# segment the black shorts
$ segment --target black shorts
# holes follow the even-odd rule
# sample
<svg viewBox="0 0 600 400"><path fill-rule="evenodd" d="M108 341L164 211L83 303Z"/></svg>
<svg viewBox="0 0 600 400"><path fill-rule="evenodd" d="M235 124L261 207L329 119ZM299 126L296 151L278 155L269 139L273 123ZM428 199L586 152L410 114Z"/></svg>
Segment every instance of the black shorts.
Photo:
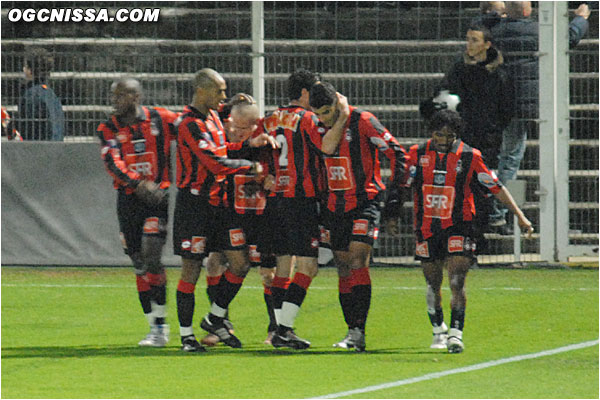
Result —
<svg viewBox="0 0 600 400"><path fill-rule="evenodd" d="M378 238L381 212L378 198L369 201L346 213L340 214L333 213L325 207L323 207L323 219L324 231L321 236L321 240L325 243L329 240L329 244L332 250L337 251L347 251L351 241L361 242L373 246L374 241Z"/></svg>
<svg viewBox="0 0 600 400"><path fill-rule="evenodd" d="M215 207L209 204L207 198L195 195L184 189L178 191L175 205L173 235L173 246L175 254L187 259L196 259L200 260L207 256L211 251L215 252L227 250L245 250L247 246L244 232L233 211L227 208Z"/></svg>
<svg viewBox="0 0 600 400"><path fill-rule="evenodd" d="M168 218L168 196L160 205L152 207L147 205L134 194L127 195L124 191L120 190L117 193L117 213L119 224L121 241L125 254L132 255L141 252L142 235L150 235L165 238L166 234Z"/></svg>
<svg viewBox="0 0 600 400"><path fill-rule="evenodd" d="M263 254L268 255L273 253L273 242L271 230L267 215L237 214L237 218L246 236L246 241L248 245L249 256L250 262L253 267L259 266L274 267L274 265L262 265L266 263L269 264L269 259L262 256Z"/></svg>
<svg viewBox="0 0 600 400"><path fill-rule="evenodd" d="M433 261L442 260L449 256L459 255L471 258L475 257L476 243L474 236L473 224L469 222L464 222L450 227L421 242L416 241L415 255L415 259L423 261Z"/></svg>
<svg viewBox="0 0 600 400"><path fill-rule="evenodd" d="M273 200L273 206L269 217L268 222L272 229L273 240L272 238L273 252L277 255L293 255L307 257L318 257L318 252L320 232L317 199L309 198L295 199L297 198L279 198Z"/></svg>

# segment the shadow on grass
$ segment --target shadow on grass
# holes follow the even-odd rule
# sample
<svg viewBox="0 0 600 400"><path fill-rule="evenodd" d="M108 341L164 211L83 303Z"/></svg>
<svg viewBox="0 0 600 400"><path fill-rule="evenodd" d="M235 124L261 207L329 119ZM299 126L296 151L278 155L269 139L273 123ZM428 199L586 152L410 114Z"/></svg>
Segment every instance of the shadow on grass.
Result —
<svg viewBox="0 0 600 400"><path fill-rule="evenodd" d="M439 351L432 351L421 348L378 348L359 353L353 351L320 347L315 347L308 350L298 351L290 349L276 349L263 345L248 345L241 349L234 349L219 345L215 347L208 348L207 352L201 353L183 353L178 346L170 346L163 348L144 348L136 346L127 346L119 345L102 347L81 345L79 346L59 346L3 347L0 354L2 359L54 358L58 359L65 358L114 357L210 357L214 356L281 357L322 355L341 356L360 356L372 354L395 354L402 355L439 354Z"/></svg>

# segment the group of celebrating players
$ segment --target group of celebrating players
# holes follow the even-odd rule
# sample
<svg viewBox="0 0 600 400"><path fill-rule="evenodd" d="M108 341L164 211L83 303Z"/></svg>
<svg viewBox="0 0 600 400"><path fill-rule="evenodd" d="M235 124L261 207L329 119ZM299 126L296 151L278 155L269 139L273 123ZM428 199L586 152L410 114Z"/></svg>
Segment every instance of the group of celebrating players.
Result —
<svg viewBox="0 0 600 400"><path fill-rule="evenodd" d="M361 351L366 349L365 330L371 299L370 256L383 217L388 234L397 234L402 190L413 187L415 255L421 262L428 286L427 309L433 329L433 348L447 348L452 354L464 351L462 338L466 301L463 284L476 250L472 221L475 212L471 187L476 184L503 202L518 217L520 226L532 233L532 226L494 174L486 167L479 151L460 141L461 118L454 110L437 111L428 123L432 136L426 143L411 147L408 153L374 115L349 105L346 98L312 72L300 68L289 76L287 86L288 103L261 119L256 103L250 95L238 93L226 102L227 83L219 73L207 67L195 73L193 101L180 113L141 105L142 90L138 80L122 79L110 86L114 113L98 127L102 158L117 190L117 211L123 247L135 267L139 299L151 329L139 346L164 347L169 339L169 326L166 322L166 275L160 259L167 231L170 152L170 141L176 141L176 195L173 230L174 253L183 259L176 296L182 351L198 353L219 342L237 349L242 346L228 317L228 308L241 287L250 266L258 266L263 279L265 301L269 315L268 336L265 342L277 348L307 349L311 343L295 334L294 323L312 281L318 273L318 246L331 247L339 279L339 300L348 330L346 336L333 346ZM195 305L195 289L203 264L205 268L210 309L199 325L209 334L199 342L195 337L192 323ZM444 323L441 299L442 269L447 268L452 293L450 328ZM381 178L379 152L389 158L391 174L387 190Z"/></svg>

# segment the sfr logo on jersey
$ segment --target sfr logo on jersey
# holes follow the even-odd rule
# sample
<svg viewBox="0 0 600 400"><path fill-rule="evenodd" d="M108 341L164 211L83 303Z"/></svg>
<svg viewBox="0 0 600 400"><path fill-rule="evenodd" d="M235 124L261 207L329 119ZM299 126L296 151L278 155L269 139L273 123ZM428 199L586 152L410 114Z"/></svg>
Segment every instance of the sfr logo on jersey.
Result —
<svg viewBox="0 0 600 400"><path fill-rule="evenodd" d="M229 230L230 242L231 246L236 247L244 245L246 243L245 238L244 232L240 229L239 228L237 229L231 229Z"/></svg>
<svg viewBox="0 0 600 400"><path fill-rule="evenodd" d="M429 255L428 242L417 242L415 252L416 255L420 257L429 258Z"/></svg>
<svg viewBox="0 0 600 400"><path fill-rule="evenodd" d="M455 191L454 187L446 186L423 185L422 188L423 192L424 216L431 218L447 219L451 218L454 203Z"/></svg>
<svg viewBox="0 0 600 400"><path fill-rule="evenodd" d="M354 186L350 170L350 160L346 157L329 157L325 159L327 171L327 177L329 189L333 191L340 190L351 190Z"/></svg>
<svg viewBox="0 0 600 400"><path fill-rule="evenodd" d="M450 236L448 240L448 253L462 252L464 248L464 237L462 236Z"/></svg>
<svg viewBox="0 0 600 400"><path fill-rule="evenodd" d="M149 152L137 154L127 154L125 157L125 161L129 168L143 176L153 177L157 171L156 154Z"/></svg>
<svg viewBox="0 0 600 400"><path fill-rule="evenodd" d="M311 241L311 248L318 248L319 246L319 240L316 238L312 238Z"/></svg>
<svg viewBox="0 0 600 400"><path fill-rule="evenodd" d="M146 234L158 234L159 232L159 221L158 217L152 217L146 219L143 226L143 233Z"/></svg>
<svg viewBox="0 0 600 400"><path fill-rule="evenodd" d="M202 237L194 236L192 237L191 246L191 253L194 254L202 254L205 252L206 244L206 237Z"/></svg>
<svg viewBox="0 0 600 400"><path fill-rule="evenodd" d="M352 235L361 235L363 236L368 234L368 230L369 226L368 220L364 219L360 219L358 220L354 220L353 223Z"/></svg>
<svg viewBox="0 0 600 400"><path fill-rule="evenodd" d="M291 178L290 175L289 171L285 170L278 170L277 172L275 188L275 192L284 192L290 189Z"/></svg>

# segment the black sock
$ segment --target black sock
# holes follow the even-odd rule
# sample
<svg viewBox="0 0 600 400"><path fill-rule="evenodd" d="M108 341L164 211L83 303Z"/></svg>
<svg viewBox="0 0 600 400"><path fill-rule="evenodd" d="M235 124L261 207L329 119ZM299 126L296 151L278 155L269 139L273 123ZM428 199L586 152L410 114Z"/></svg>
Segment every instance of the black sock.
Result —
<svg viewBox="0 0 600 400"><path fill-rule="evenodd" d="M365 327L371 300L371 284L367 285L356 285L352 287L352 293L356 316L354 323L354 325L364 331Z"/></svg>
<svg viewBox="0 0 600 400"><path fill-rule="evenodd" d="M354 327L355 324L354 319L352 293L340 293L339 291L338 296L339 302L342 309L344 319L348 327Z"/></svg>
<svg viewBox="0 0 600 400"><path fill-rule="evenodd" d="M184 327L188 327L192 325L193 316L195 303L195 297L194 293L185 293L178 290L176 293L177 310L179 322L180 326Z"/></svg>
<svg viewBox="0 0 600 400"><path fill-rule="evenodd" d="M441 308L436 308L435 310L435 314L432 314L428 313L429 318L432 325L433 326L441 326L444 321L443 309Z"/></svg>
<svg viewBox="0 0 600 400"><path fill-rule="evenodd" d="M452 308L454 309L451 309L451 321L450 328L454 328L463 331L464 326L465 312L465 308L456 309Z"/></svg>
<svg viewBox="0 0 600 400"><path fill-rule="evenodd" d="M267 331L270 332L275 331L275 330L277 326L276 319L273 308L273 304L272 295L267 293L264 293L264 299L267 310L267 311L269 318L269 323Z"/></svg>

